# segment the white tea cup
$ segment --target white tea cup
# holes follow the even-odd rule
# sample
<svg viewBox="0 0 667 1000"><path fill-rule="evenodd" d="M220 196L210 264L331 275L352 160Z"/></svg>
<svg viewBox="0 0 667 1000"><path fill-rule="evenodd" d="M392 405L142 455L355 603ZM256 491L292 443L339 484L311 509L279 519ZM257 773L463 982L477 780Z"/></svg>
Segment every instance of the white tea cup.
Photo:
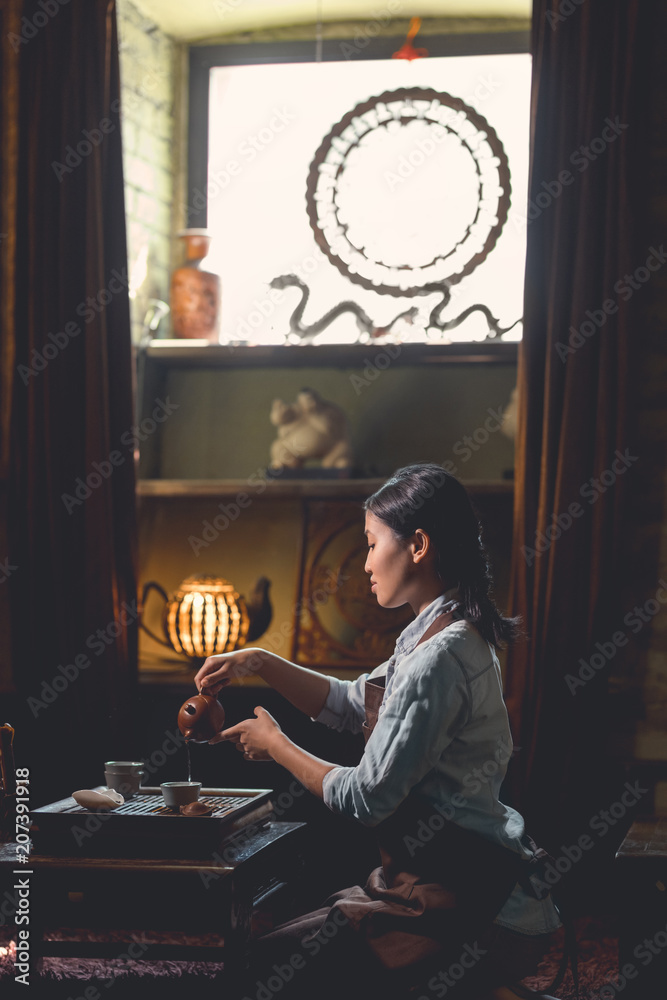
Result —
<svg viewBox="0 0 667 1000"><path fill-rule="evenodd" d="M165 804L169 807L175 809L187 804L198 800L201 788L201 782L175 781L161 783L160 786Z"/></svg>

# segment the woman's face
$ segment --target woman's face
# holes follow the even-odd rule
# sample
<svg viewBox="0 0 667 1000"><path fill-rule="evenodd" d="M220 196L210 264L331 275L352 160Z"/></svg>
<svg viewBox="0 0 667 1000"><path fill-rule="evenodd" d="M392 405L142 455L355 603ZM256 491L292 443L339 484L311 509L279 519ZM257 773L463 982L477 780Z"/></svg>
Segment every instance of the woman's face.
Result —
<svg viewBox="0 0 667 1000"><path fill-rule="evenodd" d="M365 528L369 549L364 569L371 577L372 591L375 595L380 606L387 608L397 608L409 602L410 584L414 577L415 565L408 541L398 538L387 525L370 512L366 512Z"/></svg>

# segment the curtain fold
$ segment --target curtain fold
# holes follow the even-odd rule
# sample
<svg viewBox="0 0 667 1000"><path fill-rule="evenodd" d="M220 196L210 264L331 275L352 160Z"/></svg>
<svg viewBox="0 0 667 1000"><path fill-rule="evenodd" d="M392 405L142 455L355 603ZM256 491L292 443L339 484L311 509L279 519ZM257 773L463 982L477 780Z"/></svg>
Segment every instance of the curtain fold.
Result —
<svg viewBox="0 0 667 1000"><path fill-rule="evenodd" d="M16 299L13 335L15 360L11 424L9 519L12 561L18 568L11 578L13 666L16 687L25 699L29 744L40 786L68 794L73 771L63 773L62 758L78 754L76 781L101 782L103 760L131 753L133 695L137 668L135 472L133 450L127 445L134 419L133 366L130 326L120 123L120 93L115 4L106 0L72 0L60 6L24 2L20 51L19 171L16 222Z"/></svg>
<svg viewBox="0 0 667 1000"><path fill-rule="evenodd" d="M12 45L10 39L19 35L21 24L21 0L6 0L0 7L0 33L5 42L0 48L0 156L2 183L2 199L0 205L0 286L2 290L0 297L0 480L5 480L9 472L10 430L15 349L13 333L13 317L15 293L16 190L18 179L18 151L19 49L16 44Z"/></svg>
<svg viewBox="0 0 667 1000"><path fill-rule="evenodd" d="M613 635L624 627L618 592L624 563L623 530L626 495L640 457L633 440L628 411L631 323L634 293L626 279L649 257L633 223L631 202L639 179L636 159L643 127L638 34L641 28L639 0L590 0L563 13L557 0L534 0L532 36L533 74L524 338L519 351L518 381L519 395L511 607L523 616L529 639L508 654L506 698L516 746L520 747L506 782L510 801L520 809L534 835L558 847L562 838L587 832L597 807L604 806L614 782L608 759L607 683Z"/></svg>

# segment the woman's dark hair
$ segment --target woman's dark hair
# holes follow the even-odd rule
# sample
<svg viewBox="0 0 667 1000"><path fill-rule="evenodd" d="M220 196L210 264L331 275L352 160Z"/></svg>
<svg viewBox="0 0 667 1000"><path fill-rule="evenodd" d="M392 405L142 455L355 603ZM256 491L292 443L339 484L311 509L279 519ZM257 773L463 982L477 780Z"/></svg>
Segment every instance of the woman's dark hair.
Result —
<svg viewBox="0 0 667 1000"><path fill-rule="evenodd" d="M491 596L492 580L489 562L481 537L481 526L464 487L456 478L436 464L416 464L399 469L379 490L365 501L364 508L388 526L400 539L407 539L419 528L429 535L437 555L436 569L444 583L458 584L463 617L477 627L484 639L498 648L523 636L519 618L506 617L501 614Z"/></svg>

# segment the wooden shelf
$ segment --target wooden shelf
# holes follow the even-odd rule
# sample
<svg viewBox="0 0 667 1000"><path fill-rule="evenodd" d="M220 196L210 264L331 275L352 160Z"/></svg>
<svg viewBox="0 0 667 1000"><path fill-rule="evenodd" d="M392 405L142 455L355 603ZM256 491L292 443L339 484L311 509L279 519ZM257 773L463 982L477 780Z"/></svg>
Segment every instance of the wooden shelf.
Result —
<svg viewBox="0 0 667 1000"><path fill-rule="evenodd" d="M156 339L149 341L145 355L153 361L171 366L202 368L214 367L320 367L361 368L382 353L390 360L385 367L394 366L463 363L477 363L511 365L517 362L518 342L495 341L443 344L424 343L394 344L350 344L285 346L281 345L234 346L172 339Z"/></svg>
<svg viewBox="0 0 667 1000"><path fill-rule="evenodd" d="M260 480L254 477L253 484L244 479L213 480L161 479L142 479L137 483L137 495L144 498L181 499L232 497L245 494L252 499L297 499L301 498L328 499L360 498L372 495L387 479L322 479ZM513 491L513 480L469 480L462 483L472 495L489 494L511 495Z"/></svg>

